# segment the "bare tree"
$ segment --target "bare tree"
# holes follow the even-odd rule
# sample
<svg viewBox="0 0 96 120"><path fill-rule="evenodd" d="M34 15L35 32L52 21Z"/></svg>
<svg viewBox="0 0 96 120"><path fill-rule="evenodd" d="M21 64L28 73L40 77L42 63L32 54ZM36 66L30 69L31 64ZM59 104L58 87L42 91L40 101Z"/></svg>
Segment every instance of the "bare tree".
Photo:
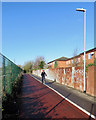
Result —
<svg viewBox="0 0 96 120"><path fill-rule="evenodd" d="M73 53L73 57L77 56L78 54L78 49L76 49L78 48L74 49Z"/></svg>
<svg viewBox="0 0 96 120"><path fill-rule="evenodd" d="M75 66L73 67L78 66L77 57L76 57L78 54L78 49L76 49L78 48L74 49L73 54L73 62L72 66Z"/></svg>
<svg viewBox="0 0 96 120"><path fill-rule="evenodd" d="M32 72L32 70L42 69L46 66L45 59L43 56L37 56L34 61L28 61L24 64L23 68L25 68L23 69L27 71L25 72Z"/></svg>
<svg viewBox="0 0 96 120"><path fill-rule="evenodd" d="M36 69L40 69L40 63L43 61L45 64L45 58L42 56L37 56L34 62L34 64L33 68Z"/></svg>

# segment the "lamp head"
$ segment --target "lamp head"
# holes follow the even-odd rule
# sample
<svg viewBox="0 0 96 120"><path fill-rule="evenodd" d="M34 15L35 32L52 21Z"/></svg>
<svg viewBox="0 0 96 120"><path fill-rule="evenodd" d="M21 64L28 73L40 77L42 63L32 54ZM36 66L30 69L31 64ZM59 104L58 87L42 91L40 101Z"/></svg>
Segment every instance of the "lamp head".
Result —
<svg viewBox="0 0 96 120"><path fill-rule="evenodd" d="M86 9L81 8L77 8L76 11L86 12Z"/></svg>

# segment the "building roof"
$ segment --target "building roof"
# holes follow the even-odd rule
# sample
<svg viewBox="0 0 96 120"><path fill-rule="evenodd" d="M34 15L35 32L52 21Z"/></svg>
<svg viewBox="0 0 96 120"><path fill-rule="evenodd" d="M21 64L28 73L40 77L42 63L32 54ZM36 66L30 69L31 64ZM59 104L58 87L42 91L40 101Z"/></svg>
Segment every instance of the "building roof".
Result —
<svg viewBox="0 0 96 120"><path fill-rule="evenodd" d="M67 57L61 57L52 61L48 62L48 64L53 62L56 61L64 61L68 59Z"/></svg>
<svg viewBox="0 0 96 120"><path fill-rule="evenodd" d="M64 57L59 58L52 61L48 62L48 64L53 62L56 61L65 61L79 57L81 57L79 56L84 54L84 52L80 53L80 54L70 58ZM91 52L96 51L96 47L87 51L85 52L87 53Z"/></svg>
<svg viewBox="0 0 96 120"><path fill-rule="evenodd" d="M80 55L84 55L84 52L80 53L80 54L75 56L68 59L66 60L68 60L80 57ZM85 52L88 53L96 51L96 48L92 48L94 49L91 49Z"/></svg>

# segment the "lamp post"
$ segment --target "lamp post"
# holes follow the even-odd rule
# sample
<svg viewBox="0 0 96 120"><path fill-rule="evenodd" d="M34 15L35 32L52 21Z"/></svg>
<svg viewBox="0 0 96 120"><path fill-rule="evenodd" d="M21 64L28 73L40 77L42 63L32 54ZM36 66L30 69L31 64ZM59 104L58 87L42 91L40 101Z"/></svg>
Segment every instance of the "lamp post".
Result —
<svg viewBox="0 0 96 120"><path fill-rule="evenodd" d="M85 74L86 70L85 65L85 58L86 60L85 56L86 58L85 54L86 55L85 47L86 35L86 9L81 8L77 8L76 11L84 12L84 92L86 92L86 80L85 76L86 72Z"/></svg>

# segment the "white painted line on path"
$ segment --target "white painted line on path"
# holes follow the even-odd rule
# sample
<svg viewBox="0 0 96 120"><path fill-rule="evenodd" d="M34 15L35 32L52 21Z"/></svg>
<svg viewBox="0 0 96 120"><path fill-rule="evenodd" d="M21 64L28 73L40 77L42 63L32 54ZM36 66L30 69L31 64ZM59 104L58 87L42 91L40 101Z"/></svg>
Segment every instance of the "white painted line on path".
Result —
<svg viewBox="0 0 96 120"><path fill-rule="evenodd" d="M87 111L76 104L61 94L57 91L45 84L43 84L55 92L62 97L69 102L82 111L96 120L96 116L95 116L91 114ZM35 77L34 77L30 75L32 77L41 83L42 83L40 80Z"/></svg>

